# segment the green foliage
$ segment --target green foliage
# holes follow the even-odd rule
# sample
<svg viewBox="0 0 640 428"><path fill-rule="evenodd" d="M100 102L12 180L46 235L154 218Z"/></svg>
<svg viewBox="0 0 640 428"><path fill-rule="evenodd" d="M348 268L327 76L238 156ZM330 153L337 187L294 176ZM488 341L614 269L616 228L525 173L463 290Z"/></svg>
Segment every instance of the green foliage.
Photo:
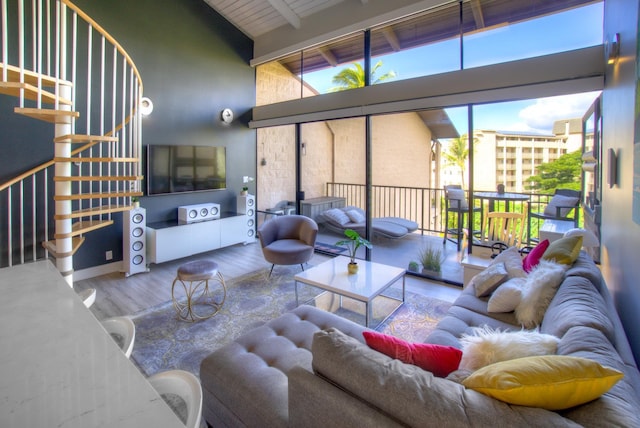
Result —
<svg viewBox="0 0 640 428"><path fill-rule="evenodd" d="M436 272L440 272L441 266L445 259L441 246L436 246L428 244L420 250L418 255L419 259L422 264L424 269Z"/></svg>
<svg viewBox="0 0 640 428"><path fill-rule="evenodd" d="M461 184L464 189L465 187L465 175L466 163L469 155L468 144L468 134L463 134L462 136L451 140L447 147L446 151L443 152L443 159L447 164L455 166L459 168L461 176ZM478 139L474 138L474 144Z"/></svg>
<svg viewBox="0 0 640 428"><path fill-rule="evenodd" d="M334 92L357 88L365 86L365 76L364 69L361 64L357 63L352 64L353 68L349 67L342 70L332 78L332 83L337 85L329 90L329 92ZM382 61L380 59L371 70L371 84L376 84L396 77L395 71L390 71L375 79L375 74L382 65Z"/></svg>
<svg viewBox="0 0 640 428"><path fill-rule="evenodd" d="M336 246L347 246L351 263L355 263L355 259L357 250L362 246L371 249L372 245L369 241L362 237L355 231L351 229L346 229L343 234L349 239L341 240L335 243Z"/></svg>
<svg viewBox="0 0 640 428"><path fill-rule="evenodd" d="M580 190L581 186L581 152L580 150L563 155L556 160L548 163L541 164L538 168L539 175L531 176L526 182L530 185L525 187L536 193L542 193L553 194L557 188Z"/></svg>

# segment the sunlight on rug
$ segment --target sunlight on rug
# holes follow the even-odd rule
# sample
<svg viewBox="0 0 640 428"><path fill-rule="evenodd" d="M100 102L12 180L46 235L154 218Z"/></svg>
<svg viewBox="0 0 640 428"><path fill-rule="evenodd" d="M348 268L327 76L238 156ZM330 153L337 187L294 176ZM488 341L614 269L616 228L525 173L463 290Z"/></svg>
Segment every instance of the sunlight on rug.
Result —
<svg viewBox="0 0 640 428"><path fill-rule="evenodd" d="M168 302L136 314L132 317L136 326L136 340L131 358L145 375L149 376L160 371L172 369L181 369L190 371L199 376L199 364L209 353L234 340L245 332L295 308L295 288L293 278L301 269L297 266L277 266L270 279L267 269L244 275L228 282L226 300L220 312L210 319L190 323L178 320L172 303ZM451 305L446 302L407 292L406 302L375 330L397 336L410 341L423 341L434 328ZM359 323L364 324L364 306L360 303L343 299L341 308L337 308L338 299L329 293L316 297L320 290L299 284L300 303L308 302L321 308L334 310L340 315ZM373 308L375 322L380 321L398 304L391 299L380 299L375 302ZM394 290L397 296L400 290Z"/></svg>

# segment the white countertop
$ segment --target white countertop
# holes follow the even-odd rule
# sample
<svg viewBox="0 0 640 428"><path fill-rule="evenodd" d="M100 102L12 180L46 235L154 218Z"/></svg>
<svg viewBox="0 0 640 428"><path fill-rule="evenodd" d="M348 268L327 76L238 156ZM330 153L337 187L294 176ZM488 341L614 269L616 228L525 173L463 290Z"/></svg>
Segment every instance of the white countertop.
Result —
<svg viewBox="0 0 640 428"><path fill-rule="evenodd" d="M180 421L135 366L123 353L49 261L41 261L0 270L0 427L76 427L80 428L99 427L184 427Z"/></svg>

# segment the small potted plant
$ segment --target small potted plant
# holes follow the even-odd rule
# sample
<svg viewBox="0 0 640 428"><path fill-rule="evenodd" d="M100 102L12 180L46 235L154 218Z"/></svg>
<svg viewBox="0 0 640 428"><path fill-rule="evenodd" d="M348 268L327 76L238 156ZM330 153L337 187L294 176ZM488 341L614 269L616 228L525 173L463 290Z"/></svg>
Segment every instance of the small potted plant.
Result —
<svg viewBox="0 0 640 428"><path fill-rule="evenodd" d="M140 197L134 196L130 198L134 208L139 208L140 205L139 198Z"/></svg>
<svg viewBox="0 0 640 428"><path fill-rule="evenodd" d="M240 194L242 196L246 196L248 193L248 187L246 186L244 186L241 191Z"/></svg>
<svg viewBox="0 0 640 428"><path fill-rule="evenodd" d="M408 271L413 272L418 272L419 268L419 264L417 261L413 261L413 260L409 262L408 267Z"/></svg>
<svg viewBox="0 0 640 428"><path fill-rule="evenodd" d="M348 249L350 261L348 267L349 274L355 274L358 270L358 266L355 260L357 251L361 246L371 249L372 245L369 241L363 238L355 231L351 229L346 229L343 234L349 239L346 239L336 242L335 246L346 246Z"/></svg>
<svg viewBox="0 0 640 428"><path fill-rule="evenodd" d="M420 250L419 255L419 259L422 264L423 268L423 273L428 274L434 276L440 276L441 268L442 264L445 259L441 248L428 244Z"/></svg>

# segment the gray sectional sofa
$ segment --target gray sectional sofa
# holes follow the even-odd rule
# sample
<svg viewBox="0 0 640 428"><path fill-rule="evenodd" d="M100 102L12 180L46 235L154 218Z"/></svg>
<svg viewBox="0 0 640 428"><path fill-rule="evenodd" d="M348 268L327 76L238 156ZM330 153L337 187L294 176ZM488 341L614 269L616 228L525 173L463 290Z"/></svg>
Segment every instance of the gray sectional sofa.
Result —
<svg viewBox="0 0 640 428"><path fill-rule="evenodd" d="M439 378L415 366L392 359L367 347L362 336L364 327L311 306L301 306L251 331L205 358L200 371L203 390L203 416L210 426L295 427L364 426L371 427L422 426L453 427L466 426L601 426L640 427L640 375L607 288L597 267L583 252L567 272L540 325L540 331L560 338L557 354L587 358L623 372L625 377L598 399L566 410L556 411L507 404L465 387L455 380L455 372L448 378ZM513 313L490 314L487 309L487 298L477 298L472 287L467 287L426 342L461 347L460 337L474 326L486 325L505 330L521 330Z"/></svg>

